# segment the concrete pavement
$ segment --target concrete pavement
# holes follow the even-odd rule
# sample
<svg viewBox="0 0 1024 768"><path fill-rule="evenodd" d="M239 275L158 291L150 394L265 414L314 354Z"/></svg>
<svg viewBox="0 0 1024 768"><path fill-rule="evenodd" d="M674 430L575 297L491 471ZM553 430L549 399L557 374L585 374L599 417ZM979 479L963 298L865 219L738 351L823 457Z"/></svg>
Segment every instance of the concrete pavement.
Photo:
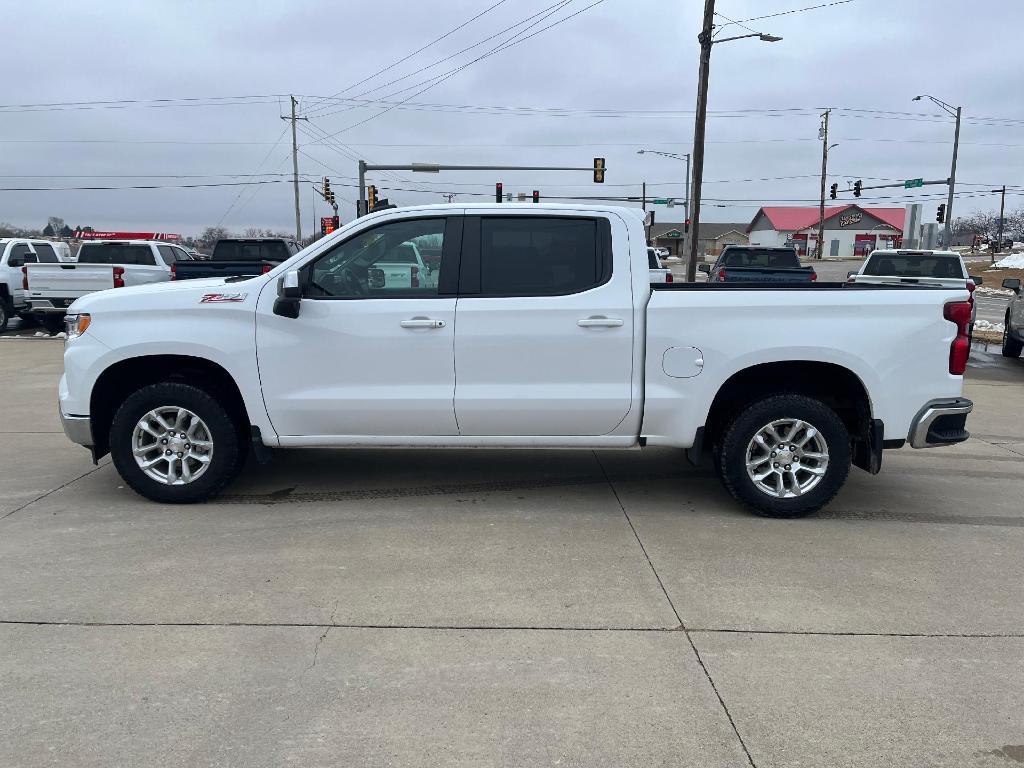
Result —
<svg viewBox="0 0 1024 768"><path fill-rule="evenodd" d="M764 521L737 508L708 470L686 468L680 452L299 451L281 454L268 468L251 468L216 502L184 508L151 504L127 490L106 461L93 468L87 453L64 440L53 407L62 344L47 340L0 340L0 659L0 765L651 765L738 766L1010 765L1024 757L1024 618L1024 365L975 350L968 385L975 438L951 450L889 452L877 478L855 470L840 497L816 519Z"/></svg>

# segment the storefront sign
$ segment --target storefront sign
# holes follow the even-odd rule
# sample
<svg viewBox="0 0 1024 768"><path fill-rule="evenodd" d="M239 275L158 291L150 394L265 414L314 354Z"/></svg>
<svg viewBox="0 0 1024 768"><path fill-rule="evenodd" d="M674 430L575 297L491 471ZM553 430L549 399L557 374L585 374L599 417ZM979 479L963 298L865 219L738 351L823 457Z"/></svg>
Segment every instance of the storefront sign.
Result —
<svg viewBox="0 0 1024 768"><path fill-rule="evenodd" d="M861 222L862 218L862 212L853 212L855 213L846 214L839 217L839 226L844 227Z"/></svg>

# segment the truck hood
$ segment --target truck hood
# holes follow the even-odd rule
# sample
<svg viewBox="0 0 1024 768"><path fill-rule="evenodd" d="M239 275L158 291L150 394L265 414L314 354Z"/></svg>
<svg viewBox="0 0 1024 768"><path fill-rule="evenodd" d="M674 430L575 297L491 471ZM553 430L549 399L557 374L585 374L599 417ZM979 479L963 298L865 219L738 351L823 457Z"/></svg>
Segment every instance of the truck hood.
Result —
<svg viewBox="0 0 1024 768"><path fill-rule="evenodd" d="M76 300L68 309L68 313L92 312L98 309L142 307L149 303L163 307L176 306L194 306L207 294L244 294L249 298L255 298L266 281L255 277L248 280L229 282L224 278L210 278L167 282L106 290L93 293Z"/></svg>

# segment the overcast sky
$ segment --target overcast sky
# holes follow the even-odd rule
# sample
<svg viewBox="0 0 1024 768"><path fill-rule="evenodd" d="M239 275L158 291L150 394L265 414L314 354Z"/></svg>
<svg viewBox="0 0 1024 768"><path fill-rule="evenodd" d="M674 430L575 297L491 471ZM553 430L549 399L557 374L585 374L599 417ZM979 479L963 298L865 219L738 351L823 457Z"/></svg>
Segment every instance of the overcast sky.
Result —
<svg viewBox="0 0 1024 768"><path fill-rule="evenodd" d="M352 219L357 155L378 163L421 162L589 166L594 155L607 157L607 184L593 185L587 172L379 174L373 178L385 196L402 204L438 202L450 191L461 201L486 201L499 179L507 191L561 195L637 195L646 179L649 195L683 197L683 162L636 152L640 147L683 154L692 148L701 0L607 0L511 48L471 64L422 93L431 80L482 55L518 33L529 35L592 4L595 0L571 0L544 17L555 0L506 0L446 38L367 82L356 84L491 7L498 0L391 0L387 3L190 1L94 2L7 3L1 59L3 105L272 95L246 104L72 109L0 109L0 187L57 187L240 182L292 171L286 105L273 94L301 93L299 171L309 179L330 175L345 221ZM844 189L855 179L946 178L949 168L954 124L931 103L910 101L921 92L964 107L958 180L964 194L1018 181L1024 168L1024 113L1017 82L1024 69L1024 4L1007 0L855 0L830 7L746 23L748 28L784 37L775 44L746 38L713 47L703 219L748 222L761 203L815 204L820 188L819 108L832 107L829 181ZM54 214L76 227L194 233L209 225L292 229L295 216L290 182L253 186L145 190L0 192L0 221L40 227ZM811 6L830 0L718 0L717 11L736 21ZM998 196L959 198L957 212L998 207ZM304 234L313 229L314 196L307 182L301 192ZM324 100L340 91L343 97L408 103L397 107ZM946 187L925 187L927 222ZM658 221L680 220L682 208L658 207ZM471 111L423 104L529 108ZM432 64L493 35L498 36L432 68ZM898 199L873 204L903 205L903 190L879 190ZM735 24L719 31L720 38L749 32ZM314 215L329 213L321 200ZM1006 205L1021 207L1017 194Z"/></svg>

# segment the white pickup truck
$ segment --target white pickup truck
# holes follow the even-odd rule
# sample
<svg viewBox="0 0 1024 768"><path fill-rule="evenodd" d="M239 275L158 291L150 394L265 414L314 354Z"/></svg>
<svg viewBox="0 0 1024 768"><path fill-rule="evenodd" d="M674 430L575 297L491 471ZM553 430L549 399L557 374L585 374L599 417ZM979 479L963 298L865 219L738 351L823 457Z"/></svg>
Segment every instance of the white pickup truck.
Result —
<svg viewBox="0 0 1024 768"><path fill-rule="evenodd" d="M39 239L17 238L2 238L0 242L0 331L4 330L12 317L18 316L24 321L33 320L24 287L25 278L23 268L27 264L40 262L57 264L62 258L58 247L67 245Z"/></svg>
<svg viewBox="0 0 1024 768"><path fill-rule="evenodd" d="M170 281L172 273L171 266L180 260L191 260L182 248L157 241L130 240L85 242L79 249L77 261L73 263L53 263L27 264L25 271L25 286L29 303L36 318L52 333L63 329L66 310L78 298L98 291Z"/></svg>
<svg viewBox="0 0 1024 768"><path fill-rule="evenodd" d="M388 210L357 219L262 276L232 281L209 279L100 292L76 301L70 309L59 404L66 434L99 457L109 452L124 481L145 497L164 502L196 502L214 495L233 479L250 449L261 462L273 447L498 447L620 449L659 445L685 449L692 462L707 448L729 492L762 515L786 517L808 514L828 503L844 483L851 464L878 473L884 447L945 445L964 441L971 402L962 397L970 306L967 290L821 283L804 285L650 284L643 220L631 209L591 205L448 205ZM395 248L425 235L443 242L436 286L379 287L369 278L374 264Z"/></svg>

